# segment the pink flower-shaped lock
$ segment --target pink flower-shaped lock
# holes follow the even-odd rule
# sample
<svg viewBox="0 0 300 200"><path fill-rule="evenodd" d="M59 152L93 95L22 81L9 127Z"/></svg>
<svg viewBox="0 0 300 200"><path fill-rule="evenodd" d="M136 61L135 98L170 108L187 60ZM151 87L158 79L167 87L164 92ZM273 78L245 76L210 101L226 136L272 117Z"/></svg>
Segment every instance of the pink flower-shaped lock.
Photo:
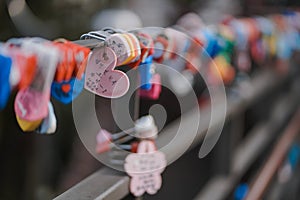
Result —
<svg viewBox="0 0 300 200"><path fill-rule="evenodd" d="M161 187L162 183L162 179L161 174L164 170L166 166L166 160L165 155L161 152L157 151L154 144L152 140L144 140L139 143L137 153L133 153L128 155L125 160L125 164L124 168L128 175L131 176L130 186L130 190L133 195L137 196L141 196L146 192L149 194L155 194Z"/></svg>

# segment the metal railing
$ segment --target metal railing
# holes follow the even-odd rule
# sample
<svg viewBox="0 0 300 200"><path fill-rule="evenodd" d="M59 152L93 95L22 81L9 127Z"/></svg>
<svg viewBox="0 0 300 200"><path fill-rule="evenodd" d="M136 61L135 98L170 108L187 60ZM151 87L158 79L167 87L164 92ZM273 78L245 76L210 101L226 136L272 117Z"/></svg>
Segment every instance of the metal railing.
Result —
<svg viewBox="0 0 300 200"><path fill-rule="evenodd" d="M106 167L104 167L79 183L54 199L56 200L79 199L120 199L129 194L129 179L126 174L115 171ZM236 176L241 176L248 165L250 165L256 154L257 157L258 152L254 151L251 145L253 142L257 143L257 138L261 139L260 148L255 149L258 151L263 150L263 146L275 135L269 134L261 134L261 132L267 132L268 127L277 128L273 125L280 124L288 114L288 110L293 110L295 106L295 102L299 101L299 95L294 95L295 91L289 95L278 101L277 109L282 109L282 102L289 101L289 106L285 112L286 114L279 119L275 119L268 124L263 125L252 133L249 135L253 135L253 139L246 140L244 144L250 148L245 148L236 151L233 163L233 167L234 177L228 176L215 179L214 177L199 195L198 198L203 199L202 197L208 195L213 191L216 191L216 184L222 185L223 188L217 187L221 190L227 190L231 189L233 184L237 178ZM253 75L253 78L247 82L248 91L244 87L237 88L239 96L234 98L228 97L228 101L226 119L229 119L232 115L243 112L254 103L266 95L279 88L283 85L295 75L295 72L285 76L278 75L275 71L264 69ZM193 109L182 114L181 119L175 120L162 130L157 140L158 147L162 146L172 139L177 131L178 123L182 123L183 129L188 130L189 126L193 121L195 112ZM200 143L205 136L210 120L210 109L209 106L201 109L201 116L200 127L191 147L188 149L191 149ZM182 139L175 148L165 151L167 160L171 161L179 155L181 155L183 149L187 144L183 144L188 141ZM220 121L216 120L211 123L217 125ZM223 182L229 182L230 184L219 184ZM264 135L269 135L265 138L260 138ZM231 186L224 189L224 185ZM185 134L178 133L178 135L183 135ZM244 159L240 159L240 157L244 157Z"/></svg>

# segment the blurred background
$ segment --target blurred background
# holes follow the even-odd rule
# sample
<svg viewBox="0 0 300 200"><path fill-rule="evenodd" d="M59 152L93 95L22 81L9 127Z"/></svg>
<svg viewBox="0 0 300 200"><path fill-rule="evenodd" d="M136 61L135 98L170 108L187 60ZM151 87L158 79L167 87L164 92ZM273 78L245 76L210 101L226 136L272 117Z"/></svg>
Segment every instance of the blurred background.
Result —
<svg viewBox="0 0 300 200"><path fill-rule="evenodd" d="M196 0L73 0L50 0L46 1L32 0L1 0L0 5L0 41L5 41L13 37L40 36L51 40L61 37L77 41L82 34L92 30L96 30L109 26L127 30L135 28L151 26L166 27L174 24L180 16L191 11L198 13L206 24L213 24L219 22L225 14L231 14L235 16L248 16L262 14L262 15L279 12L286 8L300 8L300 2L296 0L212 0L208 1ZM0 112L0 199L7 200L19 199L38 200L52 199L76 184L101 167L101 164L90 155L80 141L75 129L71 111L71 105L64 105L54 100L53 101L58 121L58 128L56 134L51 136L43 136L29 133L24 135L17 124L13 109L13 101L16 95L13 94L6 108ZM190 182L188 176L183 178L191 187L185 199L192 199L206 180L212 170L209 166L217 156L213 153L200 161L196 158L197 150L189 157L183 157L178 165L184 169L184 163L191 161L190 165L205 173L198 176L202 179L195 186L195 182ZM273 110L270 106L266 107L274 96L279 95L275 93L264 100L264 104L257 104L247 111L243 118L243 123L247 130L251 128L256 121L266 116L257 110ZM166 195L177 189L182 189L179 183L170 190L163 189L161 196L153 198L166 199ZM165 177L171 177L179 171L172 165L166 173ZM179 113L173 112L167 117L171 120L177 117ZM163 184L172 186L172 177ZM178 196L171 199L184 199L180 194L174 193ZM279 90L285 91L287 86ZM162 97L167 99L168 95Z"/></svg>

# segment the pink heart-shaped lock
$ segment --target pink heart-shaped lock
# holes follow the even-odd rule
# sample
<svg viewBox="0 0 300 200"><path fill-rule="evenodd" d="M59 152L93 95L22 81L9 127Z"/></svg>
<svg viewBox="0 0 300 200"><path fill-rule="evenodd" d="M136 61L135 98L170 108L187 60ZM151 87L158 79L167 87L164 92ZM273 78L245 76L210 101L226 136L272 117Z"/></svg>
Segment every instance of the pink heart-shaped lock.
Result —
<svg viewBox="0 0 300 200"><path fill-rule="evenodd" d="M148 140L144 140L139 143L138 148L136 153L129 154L126 158L124 167L127 174L131 176L130 186L130 190L133 195L137 196L141 196L146 192L149 194L154 194L161 188L162 182L161 174L164 170L166 166L166 160L165 155L161 152L157 151L153 141Z"/></svg>
<svg viewBox="0 0 300 200"><path fill-rule="evenodd" d="M123 96L128 91L130 83L127 75L123 72L119 70L113 70L116 66L117 58L115 52L109 47L105 46L94 50L93 51L88 63L86 70L85 81L85 89L99 96L110 98L117 98Z"/></svg>

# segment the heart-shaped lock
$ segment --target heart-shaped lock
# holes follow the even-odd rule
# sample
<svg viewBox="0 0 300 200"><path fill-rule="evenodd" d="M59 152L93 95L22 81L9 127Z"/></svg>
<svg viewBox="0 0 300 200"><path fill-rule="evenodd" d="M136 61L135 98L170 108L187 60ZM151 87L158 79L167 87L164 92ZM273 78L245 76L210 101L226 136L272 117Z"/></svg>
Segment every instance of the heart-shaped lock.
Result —
<svg viewBox="0 0 300 200"><path fill-rule="evenodd" d="M130 177L131 175L130 188L131 193L135 196L141 196L146 192L149 194L155 194L161 187L162 183L162 179L161 174L164 170L166 166L166 160L165 156L161 151L157 151L153 141L149 140L144 140L139 143L137 150L137 153L132 153L127 156L125 160L125 164L124 166L125 170Z"/></svg>
<svg viewBox="0 0 300 200"><path fill-rule="evenodd" d="M113 70L116 66L117 62L117 57L114 51L109 47L105 46L94 50L93 51L88 63L86 70L85 83L85 89L99 96L110 98L117 98L123 96L128 91L130 83L127 75L123 72L119 70Z"/></svg>

